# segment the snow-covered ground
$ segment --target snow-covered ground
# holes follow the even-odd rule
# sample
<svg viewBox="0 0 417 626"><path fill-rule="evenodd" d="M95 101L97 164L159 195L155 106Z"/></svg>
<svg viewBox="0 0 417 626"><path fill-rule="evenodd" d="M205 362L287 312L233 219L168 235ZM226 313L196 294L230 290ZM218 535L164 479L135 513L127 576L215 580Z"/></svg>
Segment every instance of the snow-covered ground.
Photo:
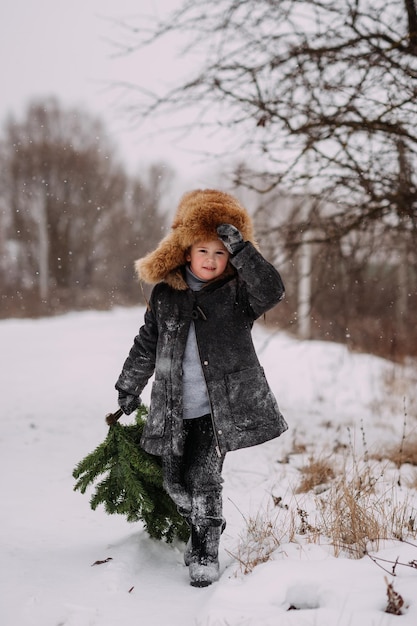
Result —
<svg viewBox="0 0 417 626"><path fill-rule="evenodd" d="M0 322L1 396L0 464L1 478L1 574L0 622L2 626L193 626L409 626L417 625L417 568L397 565L393 577L367 557L357 560L335 555L325 540L309 544L301 535L288 542L283 516L282 539L269 560L245 576L236 557L241 558L248 520L280 514L294 501L299 466L343 445L359 450L365 443L370 453L385 442L400 443L405 421L409 434L417 427L415 374L378 358L349 353L343 346L318 342L299 342L280 332L272 334L260 325L254 331L259 356L290 428L281 438L258 447L228 454L225 465L224 509L228 524L221 543L221 580L210 587L199 590L188 585L188 571L182 561L182 544L170 545L150 539L138 524L128 524L124 518L90 510L88 496L73 491L72 469L107 436L104 415L117 408L114 383L143 317L142 308L99 312L74 313L50 319L32 320L7 320ZM405 563L417 562L417 543L382 542L374 554L387 560L385 567L390 573L394 560ZM409 606L401 617L385 614L387 578ZM416 508L416 493L409 489L407 495ZM282 509L273 505L271 495L281 499ZM396 497L404 497L403 479ZM105 564L93 566L96 561L110 558ZM295 448L306 452L294 454Z"/></svg>

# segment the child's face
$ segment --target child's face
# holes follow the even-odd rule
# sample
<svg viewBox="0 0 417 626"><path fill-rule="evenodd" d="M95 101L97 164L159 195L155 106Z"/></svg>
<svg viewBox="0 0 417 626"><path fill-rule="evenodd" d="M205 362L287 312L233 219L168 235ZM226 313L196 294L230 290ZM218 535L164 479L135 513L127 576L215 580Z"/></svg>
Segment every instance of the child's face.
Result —
<svg viewBox="0 0 417 626"><path fill-rule="evenodd" d="M212 240L208 241L201 241L192 245L190 252L185 258L190 264L191 271L199 278L206 281L214 279L218 277L225 271L229 257L229 253L220 240Z"/></svg>

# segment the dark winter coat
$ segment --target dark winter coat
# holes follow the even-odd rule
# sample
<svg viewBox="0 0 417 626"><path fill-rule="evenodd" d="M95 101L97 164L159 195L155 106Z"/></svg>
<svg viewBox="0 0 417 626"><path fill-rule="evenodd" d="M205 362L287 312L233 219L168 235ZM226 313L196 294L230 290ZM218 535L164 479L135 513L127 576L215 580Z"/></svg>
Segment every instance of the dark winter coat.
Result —
<svg viewBox="0 0 417 626"><path fill-rule="evenodd" d="M214 429L218 446L222 453L232 450L255 445L277 437L288 428L267 382L253 345L251 331L254 320L278 303L285 293L280 274L262 256L249 241L231 260L231 270L228 275L209 283L200 292L192 292L179 277L180 289L167 282L158 283L153 289L143 325L136 338L115 387L135 395L140 395L149 379L154 374L149 412L141 444L150 454L163 455L169 452L180 455L183 450L182 398L182 360L191 321L195 323L195 332L210 403Z"/></svg>

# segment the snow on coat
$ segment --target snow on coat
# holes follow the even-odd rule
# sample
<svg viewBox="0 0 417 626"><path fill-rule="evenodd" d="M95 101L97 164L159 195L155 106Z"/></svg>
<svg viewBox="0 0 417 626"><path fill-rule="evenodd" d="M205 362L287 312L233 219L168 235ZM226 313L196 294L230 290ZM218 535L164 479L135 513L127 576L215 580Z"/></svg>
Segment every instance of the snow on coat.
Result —
<svg viewBox="0 0 417 626"><path fill-rule="evenodd" d="M139 396L154 373L149 413L140 445L149 453L162 456L168 453L183 454L182 382L182 361L190 326L193 320L202 368L207 387L217 446L222 453L259 444L279 436L288 428L255 352L251 332L254 321L280 301L284 294L284 286L277 270L256 249L250 217L232 196L213 190L198 191L185 195L179 207L172 230L155 251L136 264L139 276L150 282L157 282L152 292L144 323L135 339L115 387ZM185 255L191 244L199 240L213 238L217 235L215 228L222 223L231 223L240 229L247 243L229 262L229 271L197 292L190 291L185 280Z"/></svg>

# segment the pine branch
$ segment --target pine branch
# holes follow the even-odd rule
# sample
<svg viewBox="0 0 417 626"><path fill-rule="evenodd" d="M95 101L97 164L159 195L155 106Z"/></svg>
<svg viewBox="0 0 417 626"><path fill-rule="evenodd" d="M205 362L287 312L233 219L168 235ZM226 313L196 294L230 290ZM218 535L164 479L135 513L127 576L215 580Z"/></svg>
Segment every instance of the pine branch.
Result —
<svg viewBox="0 0 417 626"><path fill-rule="evenodd" d="M76 480L74 488L84 494L89 486L94 488L89 504L94 511L101 503L108 514L124 514L129 522L142 521L146 531L151 537L171 542L176 538L186 542L189 532L187 525L174 504L163 488L162 468L159 458L148 454L139 446L145 422L146 408L142 406L138 410L135 424L125 425L117 423L111 425L106 438L97 448L78 463L73 472L73 476Z"/></svg>

